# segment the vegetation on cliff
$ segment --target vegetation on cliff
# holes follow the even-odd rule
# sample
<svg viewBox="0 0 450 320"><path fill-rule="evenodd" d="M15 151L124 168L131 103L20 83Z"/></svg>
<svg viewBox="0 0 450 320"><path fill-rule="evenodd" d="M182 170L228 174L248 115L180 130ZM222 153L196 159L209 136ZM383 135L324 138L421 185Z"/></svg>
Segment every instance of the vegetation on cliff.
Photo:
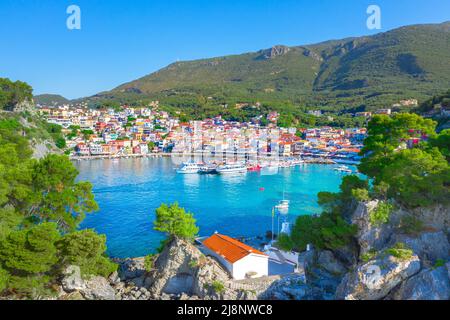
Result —
<svg viewBox="0 0 450 320"><path fill-rule="evenodd" d="M0 78L0 110L5 110L12 111L16 105L21 103L27 100L31 100L33 96L32 93L32 89L29 85L24 82L18 81L14 82L8 79L4 78Z"/></svg>
<svg viewBox="0 0 450 320"><path fill-rule="evenodd" d="M318 194L319 203L325 211L319 216L302 216L297 219L290 237L281 238L280 245L286 249L298 248L303 250L309 243L320 249L336 249L348 245L356 232L355 228L345 219L347 214L354 209L355 203L359 201L366 202L373 198L379 199L378 206L371 213L370 220L373 225L381 225L389 221L390 214L396 205L411 209L439 204L447 204L450 200L450 166L448 160L449 140L447 131L436 134L436 122L414 114L397 114L391 117L387 116L375 116L368 125L368 135L362 153L364 157L359 167L359 171L367 176L369 180L363 180L356 176L351 175L344 178L339 193L333 193L323 192ZM420 224L414 216L405 216L402 223L409 232L416 232L420 228Z"/></svg>
<svg viewBox="0 0 450 320"><path fill-rule="evenodd" d="M186 212L184 208L179 207L178 202L170 205L162 204L156 211L156 218L154 222L154 230L165 233L169 238L173 237L177 237L181 239L189 240L193 240L198 233L199 229L196 225L196 221L192 213Z"/></svg>
<svg viewBox="0 0 450 320"><path fill-rule="evenodd" d="M33 159L29 141L31 135L15 117L13 115L0 120L0 292L25 297L47 296L53 293L52 285L58 278L65 267L71 264L78 264L85 275L107 275L114 271L116 267L105 255L105 237L97 234L93 230L75 231L86 214L96 211L98 206L92 193L92 185L88 182L76 182L77 171L67 157L53 154L39 160Z"/></svg>

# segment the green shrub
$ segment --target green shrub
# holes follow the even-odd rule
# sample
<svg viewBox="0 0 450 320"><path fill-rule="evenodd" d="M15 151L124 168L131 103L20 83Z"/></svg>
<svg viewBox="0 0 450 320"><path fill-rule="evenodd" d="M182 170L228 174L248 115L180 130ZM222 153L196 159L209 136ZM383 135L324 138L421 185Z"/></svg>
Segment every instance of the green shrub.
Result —
<svg viewBox="0 0 450 320"><path fill-rule="evenodd" d="M352 196L357 200L363 202L369 201L370 200L369 191L366 189L361 188L357 188L352 190Z"/></svg>
<svg viewBox="0 0 450 320"><path fill-rule="evenodd" d="M280 249L286 251L292 251L294 248L294 243L290 237L290 236L284 233L281 233L277 239L276 246Z"/></svg>
<svg viewBox="0 0 450 320"><path fill-rule="evenodd" d="M165 233L171 237L175 236L180 238L189 240L193 240L198 233L199 229L196 225L196 221L192 214L179 207L178 203L175 203L171 205L162 204L156 211L156 219L154 222L154 230Z"/></svg>
<svg viewBox="0 0 450 320"><path fill-rule="evenodd" d="M370 213L370 222L374 225L379 226L388 222L392 211L393 207L394 206L389 203L385 202L380 202L376 208Z"/></svg>
<svg viewBox="0 0 450 320"><path fill-rule="evenodd" d="M153 270L155 259L156 261L156 255L152 254L150 254L146 256L144 260L144 267L147 272L151 272L149 271Z"/></svg>
<svg viewBox="0 0 450 320"><path fill-rule="evenodd" d="M35 226L28 230L12 231L0 244L0 261L5 269L11 272L28 275L40 274L49 272L58 261L57 250L55 243L60 237L55 223L44 223L39 225Z"/></svg>
<svg viewBox="0 0 450 320"><path fill-rule="evenodd" d="M66 140L62 137L57 137L54 139L56 147L58 147L60 149L64 149L66 146Z"/></svg>
<svg viewBox="0 0 450 320"><path fill-rule="evenodd" d="M377 256L378 252L375 250L373 249L368 252L364 254L361 256L361 260L365 263L366 263L372 260Z"/></svg>
<svg viewBox="0 0 450 320"><path fill-rule="evenodd" d="M433 269L439 268L445 266L446 262L444 259L438 259L435 263L433 267Z"/></svg>
<svg viewBox="0 0 450 320"><path fill-rule="evenodd" d="M312 244L318 249L328 249L332 250L341 248L350 243L351 239L357 233L357 226L348 224L340 215L331 213L325 212L318 217L314 216L302 216L298 217L292 229L291 238L294 244L294 247L299 250L305 250L307 245L308 244Z"/></svg>
<svg viewBox="0 0 450 320"><path fill-rule="evenodd" d="M10 276L8 272L0 267L0 293L5 289L7 288L9 279Z"/></svg>
<svg viewBox="0 0 450 320"><path fill-rule="evenodd" d="M81 271L84 276L99 275L107 277L112 273L117 270L117 265L109 260L105 255L106 249L106 237L103 235L99 235L93 230L83 230L65 235L62 240L58 242L57 246L61 253L62 257L61 265L76 265L80 267Z"/></svg>
<svg viewBox="0 0 450 320"><path fill-rule="evenodd" d="M189 261L189 267L191 268L195 268L199 266L199 261L195 259L193 259Z"/></svg>
<svg viewBox="0 0 450 320"><path fill-rule="evenodd" d="M409 248L403 243L397 243L391 248L386 250L387 254L391 255L400 260L406 260L410 259L413 255L413 251Z"/></svg>
<svg viewBox="0 0 450 320"><path fill-rule="evenodd" d="M214 291L214 292L219 294L224 292L225 291L225 287L223 283L219 281L215 280L215 282L214 280L211 286Z"/></svg>
<svg viewBox="0 0 450 320"><path fill-rule="evenodd" d="M47 275L28 275L26 276L10 276L8 283L8 290L12 291L16 295L28 298L35 299L42 297L47 297L56 295L56 291L50 285L52 278Z"/></svg>

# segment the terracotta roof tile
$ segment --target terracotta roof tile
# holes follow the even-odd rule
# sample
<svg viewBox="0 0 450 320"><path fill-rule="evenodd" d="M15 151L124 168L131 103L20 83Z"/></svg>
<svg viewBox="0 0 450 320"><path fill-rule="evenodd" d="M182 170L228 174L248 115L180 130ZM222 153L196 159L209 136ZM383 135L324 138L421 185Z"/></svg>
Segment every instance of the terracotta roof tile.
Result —
<svg viewBox="0 0 450 320"><path fill-rule="evenodd" d="M237 262L238 261L252 253L266 256L264 253L234 239L224 235L216 234L208 238L202 243L208 248L224 258L226 260L231 263Z"/></svg>

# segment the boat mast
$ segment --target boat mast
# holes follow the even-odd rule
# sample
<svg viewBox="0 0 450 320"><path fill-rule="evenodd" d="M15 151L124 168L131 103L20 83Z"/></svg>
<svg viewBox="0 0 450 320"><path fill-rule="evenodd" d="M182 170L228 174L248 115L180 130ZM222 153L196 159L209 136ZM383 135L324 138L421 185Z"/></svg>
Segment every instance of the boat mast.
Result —
<svg viewBox="0 0 450 320"><path fill-rule="evenodd" d="M274 240L274 219L275 213L275 209L273 206L272 211L272 230L271 234L272 238L272 243Z"/></svg>

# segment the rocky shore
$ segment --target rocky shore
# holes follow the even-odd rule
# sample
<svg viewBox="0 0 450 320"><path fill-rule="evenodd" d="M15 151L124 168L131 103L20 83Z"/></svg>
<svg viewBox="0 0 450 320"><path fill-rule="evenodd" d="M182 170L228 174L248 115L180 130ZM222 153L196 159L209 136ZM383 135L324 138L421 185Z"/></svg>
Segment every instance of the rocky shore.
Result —
<svg viewBox="0 0 450 320"><path fill-rule="evenodd" d="M294 300L444 300L450 299L450 273L449 250L450 213L449 208L440 206L427 209L418 209L413 212L400 209L393 212L389 223L378 226L370 224L370 212L378 206L377 201L356 204L347 218L359 228L353 244L335 251L312 251L301 253L299 261L301 272L297 274L236 281L212 258L204 256L197 247L183 240L173 239L157 257L150 272L145 269L145 258L117 260L120 269L108 278L97 277L83 279L77 266L67 267L59 292L58 299L143 300L193 300L197 299L210 300L255 300L259 299ZM403 231L400 226L402 219L412 213L424 224L421 231L411 235ZM398 243L403 243L405 247L398 247Z"/></svg>

